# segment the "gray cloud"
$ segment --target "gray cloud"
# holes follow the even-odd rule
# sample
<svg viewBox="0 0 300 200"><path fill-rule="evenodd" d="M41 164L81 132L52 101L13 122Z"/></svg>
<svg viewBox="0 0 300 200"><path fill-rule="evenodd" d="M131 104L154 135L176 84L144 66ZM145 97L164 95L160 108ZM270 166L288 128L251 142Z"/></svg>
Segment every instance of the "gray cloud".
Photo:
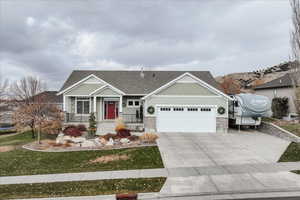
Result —
<svg viewBox="0 0 300 200"><path fill-rule="evenodd" d="M288 1L272 0L267 1L257 0L228 0L220 1L216 0L198 1L193 0L185 1L150 1L146 0L138 1L104 1L89 0L85 1L73 0L58 1L42 0L28 0L24 1L12 0L0 0L0 72L10 79L14 80L26 75L36 75L48 82L49 88L58 89L72 69L131 69L141 65L145 66L149 69L179 69L210 70L216 75L232 72L251 71L261 67L280 63L287 60L290 52L289 43L290 19L290 10Z"/></svg>

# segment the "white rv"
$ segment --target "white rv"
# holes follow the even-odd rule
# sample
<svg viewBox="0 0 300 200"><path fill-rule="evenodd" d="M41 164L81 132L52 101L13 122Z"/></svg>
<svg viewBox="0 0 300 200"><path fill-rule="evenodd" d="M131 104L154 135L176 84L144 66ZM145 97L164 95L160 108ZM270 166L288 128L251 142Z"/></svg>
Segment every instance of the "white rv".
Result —
<svg viewBox="0 0 300 200"><path fill-rule="evenodd" d="M269 99L268 98L264 96L247 93L242 93L244 94L240 94L232 96L231 97L235 100L230 102L229 107L229 120L231 125L244 126L253 126L255 127L261 124L261 118L265 116L269 116L269 114L271 110L271 103Z"/></svg>

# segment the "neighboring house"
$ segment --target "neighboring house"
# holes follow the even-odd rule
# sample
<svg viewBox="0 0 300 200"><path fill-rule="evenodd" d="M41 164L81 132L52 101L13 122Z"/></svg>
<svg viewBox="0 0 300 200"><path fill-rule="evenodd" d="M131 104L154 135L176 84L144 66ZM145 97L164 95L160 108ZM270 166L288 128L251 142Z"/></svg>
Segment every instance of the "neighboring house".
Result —
<svg viewBox="0 0 300 200"><path fill-rule="evenodd" d="M9 101L5 100L1 100L0 98L0 128L2 124L3 125L12 124L13 122L13 116L14 108L10 103L9 105Z"/></svg>
<svg viewBox="0 0 300 200"><path fill-rule="evenodd" d="M8 101L10 100L3 101L5 100L0 100L0 125L3 124L12 124L13 122L13 114L18 108L18 103L14 103L17 101L13 100ZM57 91L45 91L38 94L30 98L37 98L41 100L46 103L53 104L51 105L55 105L61 110L63 110L63 95L57 95Z"/></svg>
<svg viewBox="0 0 300 200"><path fill-rule="evenodd" d="M178 71L73 71L62 87L58 94L63 96L63 108L66 113L66 123L83 122L88 122L90 113L95 113L100 128L120 117L126 122L128 126L133 124L141 127L147 131L168 132L226 132L228 128L228 101L232 99L221 91L218 84L209 72L205 71L192 71L190 72ZM223 113L217 111L221 107L225 108L225 112Z"/></svg>
<svg viewBox="0 0 300 200"><path fill-rule="evenodd" d="M291 74L286 74L283 76L266 83L259 85L254 88L255 94L262 95L267 97L272 101L273 98L278 97L287 97L289 100L289 112L288 119L295 117L297 112L296 109L294 101L295 96L295 92L293 86L293 80L291 76Z"/></svg>
<svg viewBox="0 0 300 200"><path fill-rule="evenodd" d="M50 104L55 105L60 109L63 110L63 95L57 95L58 92L56 91L46 91L42 92L34 96L33 98L35 98L39 99L39 98L46 103Z"/></svg>

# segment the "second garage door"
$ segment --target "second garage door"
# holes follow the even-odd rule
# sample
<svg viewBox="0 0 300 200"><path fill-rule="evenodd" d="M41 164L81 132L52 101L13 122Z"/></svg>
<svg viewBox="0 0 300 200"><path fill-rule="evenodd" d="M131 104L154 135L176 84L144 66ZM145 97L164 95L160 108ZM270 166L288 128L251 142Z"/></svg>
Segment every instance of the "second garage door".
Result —
<svg viewBox="0 0 300 200"><path fill-rule="evenodd" d="M158 109L156 123L158 132L216 132L216 110L214 107L196 106L159 106Z"/></svg>

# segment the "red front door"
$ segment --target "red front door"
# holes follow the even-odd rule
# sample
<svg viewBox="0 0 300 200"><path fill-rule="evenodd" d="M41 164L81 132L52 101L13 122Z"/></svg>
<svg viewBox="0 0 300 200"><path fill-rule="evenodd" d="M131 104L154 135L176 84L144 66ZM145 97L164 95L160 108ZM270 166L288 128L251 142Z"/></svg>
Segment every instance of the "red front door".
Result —
<svg viewBox="0 0 300 200"><path fill-rule="evenodd" d="M117 114L116 102L112 101L108 101L106 102L105 103L105 119L114 119L116 118L118 113Z"/></svg>

